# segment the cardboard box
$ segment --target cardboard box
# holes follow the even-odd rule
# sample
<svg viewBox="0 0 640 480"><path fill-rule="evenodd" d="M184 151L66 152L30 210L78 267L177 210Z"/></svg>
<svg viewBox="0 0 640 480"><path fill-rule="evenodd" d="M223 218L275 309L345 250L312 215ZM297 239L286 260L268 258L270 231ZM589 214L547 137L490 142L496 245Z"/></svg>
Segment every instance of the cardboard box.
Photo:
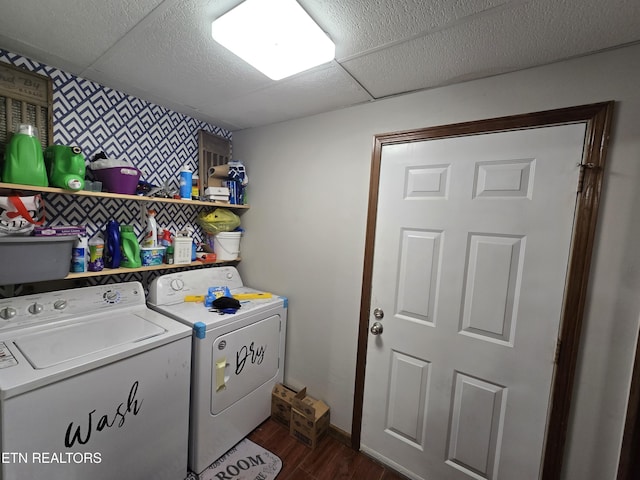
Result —
<svg viewBox="0 0 640 480"><path fill-rule="evenodd" d="M290 434L299 441L312 449L314 449L322 438L328 431L330 422L330 410L329 406L320 400L313 399L312 397L306 396L303 398L294 397L292 401Z"/></svg>
<svg viewBox="0 0 640 480"><path fill-rule="evenodd" d="M294 391L279 383L277 383L272 390L271 417L275 420L289 428L291 420L291 412L292 402L294 398L303 398L306 394L306 388L304 388L297 393Z"/></svg>

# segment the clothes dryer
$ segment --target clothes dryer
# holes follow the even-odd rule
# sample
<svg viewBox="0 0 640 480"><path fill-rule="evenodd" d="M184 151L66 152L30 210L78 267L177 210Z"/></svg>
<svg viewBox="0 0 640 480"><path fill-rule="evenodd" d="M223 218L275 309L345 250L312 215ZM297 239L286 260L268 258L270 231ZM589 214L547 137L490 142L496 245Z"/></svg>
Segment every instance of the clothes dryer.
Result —
<svg viewBox="0 0 640 480"><path fill-rule="evenodd" d="M228 287L232 295L246 296L260 291L244 286L236 267L215 267L203 269L184 271L158 277L150 285L148 303L150 307L193 328L191 402L189 444L189 469L199 474L270 416L271 392L275 383L283 381L286 328L288 301L285 297L273 295L269 298L241 299L241 308L235 313L220 313L205 307L202 302L185 301L185 297L205 295L210 287Z"/></svg>
<svg viewBox="0 0 640 480"><path fill-rule="evenodd" d="M0 480L42 479L53 480L77 480L149 479L183 480L187 473L187 450L190 368L191 329L146 307L143 286L137 282L72 289L0 300L0 449L2 453Z"/></svg>

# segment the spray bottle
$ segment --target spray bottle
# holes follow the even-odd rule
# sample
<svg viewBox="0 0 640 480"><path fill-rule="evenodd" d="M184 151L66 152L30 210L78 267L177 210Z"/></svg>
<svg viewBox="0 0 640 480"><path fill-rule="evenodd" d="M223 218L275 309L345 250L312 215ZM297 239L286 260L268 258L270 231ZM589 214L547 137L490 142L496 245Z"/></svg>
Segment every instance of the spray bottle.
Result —
<svg viewBox="0 0 640 480"><path fill-rule="evenodd" d="M87 262L89 253L88 250L88 241L86 237L79 236L72 250L71 268L70 271L75 273L80 272L87 272Z"/></svg>
<svg viewBox="0 0 640 480"><path fill-rule="evenodd" d="M158 232L158 236L160 245L166 247L170 246L172 242L171 233L169 230L165 229L159 229Z"/></svg>
<svg viewBox="0 0 640 480"><path fill-rule="evenodd" d="M142 242L142 247L158 247L157 227L157 223L155 217L157 211L150 209L147 213L147 225L144 238Z"/></svg>

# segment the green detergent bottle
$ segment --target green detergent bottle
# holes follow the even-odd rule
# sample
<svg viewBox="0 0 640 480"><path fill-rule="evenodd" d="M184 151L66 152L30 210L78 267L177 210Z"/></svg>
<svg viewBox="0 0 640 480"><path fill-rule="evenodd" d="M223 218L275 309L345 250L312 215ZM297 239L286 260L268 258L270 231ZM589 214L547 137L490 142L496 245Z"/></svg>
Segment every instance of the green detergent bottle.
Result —
<svg viewBox="0 0 640 480"><path fill-rule="evenodd" d="M138 240L134 232L133 226L127 225L122 225L120 228L121 247L122 255L121 266L128 268L136 268L141 267L140 245L139 247Z"/></svg>
<svg viewBox="0 0 640 480"><path fill-rule="evenodd" d="M81 147L75 146L51 145L45 149L44 154L45 165L49 180L52 186L74 191L82 190L84 187L84 179L86 170L85 163L85 159L82 155Z"/></svg>
<svg viewBox="0 0 640 480"><path fill-rule="evenodd" d="M13 134L6 147L2 176L4 182L11 183L46 187L49 185L42 149L38 136L37 128L31 125L24 124L20 124L17 132Z"/></svg>

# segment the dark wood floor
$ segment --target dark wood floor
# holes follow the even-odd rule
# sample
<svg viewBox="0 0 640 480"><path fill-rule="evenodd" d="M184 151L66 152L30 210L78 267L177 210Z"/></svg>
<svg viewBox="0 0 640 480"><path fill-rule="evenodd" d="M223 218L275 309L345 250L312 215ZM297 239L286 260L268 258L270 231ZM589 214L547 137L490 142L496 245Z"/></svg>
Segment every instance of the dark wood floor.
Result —
<svg viewBox="0 0 640 480"><path fill-rule="evenodd" d="M327 435L321 440L316 449L312 450L299 442L289 434L288 429L274 421L269 419L250 434L249 439L276 454L283 461L283 466L278 476L277 480L400 480L405 480L403 477Z"/></svg>

